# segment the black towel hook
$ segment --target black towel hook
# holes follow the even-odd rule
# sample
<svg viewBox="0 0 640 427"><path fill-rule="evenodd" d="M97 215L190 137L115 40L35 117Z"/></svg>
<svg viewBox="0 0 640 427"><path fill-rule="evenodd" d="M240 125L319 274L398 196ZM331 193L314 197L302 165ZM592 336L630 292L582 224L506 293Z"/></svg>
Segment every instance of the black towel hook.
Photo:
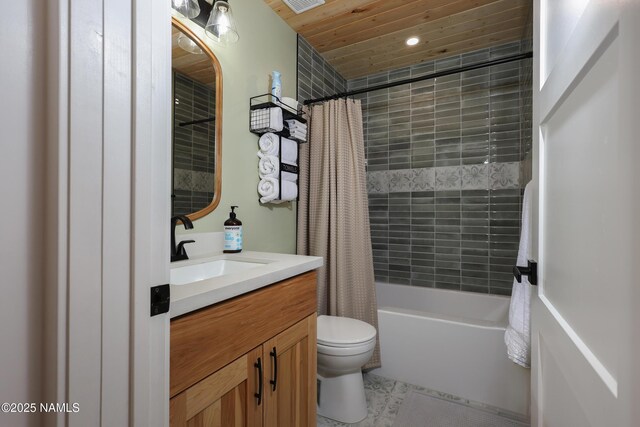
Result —
<svg viewBox="0 0 640 427"><path fill-rule="evenodd" d="M528 280L531 285L537 285L537 262L528 259L528 267L517 266L517 265L513 267L513 274L518 283L522 283L522 276L528 276Z"/></svg>

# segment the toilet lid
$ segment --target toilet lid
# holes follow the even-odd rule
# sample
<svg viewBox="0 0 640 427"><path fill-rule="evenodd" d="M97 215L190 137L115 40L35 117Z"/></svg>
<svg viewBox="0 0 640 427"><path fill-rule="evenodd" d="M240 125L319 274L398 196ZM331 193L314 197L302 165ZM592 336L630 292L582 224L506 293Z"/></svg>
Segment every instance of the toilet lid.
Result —
<svg viewBox="0 0 640 427"><path fill-rule="evenodd" d="M376 337L376 329L368 323L355 319L343 317L322 315L317 318L317 342L322 345L336 347L341 347L364 343L370 341Z"/></svg>

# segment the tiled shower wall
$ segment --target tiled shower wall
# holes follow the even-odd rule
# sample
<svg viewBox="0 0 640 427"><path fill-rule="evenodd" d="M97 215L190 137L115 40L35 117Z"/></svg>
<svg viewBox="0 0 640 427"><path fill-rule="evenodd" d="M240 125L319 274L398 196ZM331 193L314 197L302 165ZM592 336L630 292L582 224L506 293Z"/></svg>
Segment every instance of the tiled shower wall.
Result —
<svg viewBox="0 0 640 427"><path fill-rule="evenodd" d="M215 91L210 87L193 80L182 74L174 72L173 83L174 94L173 159L173 178L172 215L185 215L201 210L210 204L214 195L215 146L215 121L180 127L181 123L215 116Z"/></svg>
<svg viewBox="0 0 640 427"><path fill-rule="evenodd" d="M298 35L298 55L297 64L298 68L297 97L298 101L302 102L309 99L318 98L331 95L338 93L345 92L347 87L347 81L308 43L302 36Z"/></svg>
<svg viewBox="0 0 640 427"><path fill-rule="evenodd" d="M513 279L511 273L517 254L520 226L522 187L531 177L531 60L521 61L374 92L358 96L362 100L365 140L367 147L370 215L376 279L386 282L497 294L510 294ZM421 75L529 50L530 42L518 42L352 80L347 82L302 38L298 35L298 101L304 100Z"/></svg>
<svg viewBox="0 0 640 427"><path fill-rule="evenodd" d="M385 282L496 294L510 294L513 278L511 272L517 256L520 228L522 187L530 175L530 162L524 162L531 147L531 60L525 60L362 94L365 141L367 148L370 215L376 279ZM527 45L517 42L348 81L349 90L422 75L517 53Z"/></svg>

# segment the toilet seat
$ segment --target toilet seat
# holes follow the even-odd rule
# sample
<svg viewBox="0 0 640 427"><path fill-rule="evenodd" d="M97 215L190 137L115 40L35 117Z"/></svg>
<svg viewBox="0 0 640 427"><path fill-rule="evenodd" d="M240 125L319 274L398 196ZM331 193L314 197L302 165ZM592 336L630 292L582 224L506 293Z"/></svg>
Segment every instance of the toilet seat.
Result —
<svg viewBox="0 0 640 427"><path fill-rule="evenodd" d="M317 348L318 353L330 356L353 356L366 353L372 350L375 346L376 341L375 336L373 339L367 342L358 344L351 346L346 346L336 347L322 344L318 343Z"/></svg>
<svg viewBox="0 0 640 427"><path fill-rule="evenodd" d="M367 323L356 319L334 316L321 315L317 319L317 343L319 347L343 348L368 347L374 342L377 332L375 328Z"/></svg>

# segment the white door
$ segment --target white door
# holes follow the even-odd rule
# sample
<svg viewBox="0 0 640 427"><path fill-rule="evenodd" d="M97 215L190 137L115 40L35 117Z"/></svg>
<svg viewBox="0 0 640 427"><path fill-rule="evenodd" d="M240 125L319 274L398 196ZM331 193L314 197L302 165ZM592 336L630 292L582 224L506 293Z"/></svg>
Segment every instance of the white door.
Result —
<svg viewBox="0 0 640 427"><path fill-rule="evenodd" d="M46 221L46 268L44 333L46 354L42 359L45 375L42 403L77 404L77 411L42 414L45 426L104 426L167 427L169 423L169 334L169 314L150 316L151 287L169 283L170 176L170 75L171 47L170 2L150 0L49 0L34 8L46 15L46 46L48 54L46 64L47 92L35 87L34 102L47 102L47 120L32 120L32 127L47 125L46 169L46 208L37 213ZM25 11L8 19L26 19ZM41 425L30 417L29 425ZM34 234L38 245L43 240Z"/></svg>
<svg viewBox="0 0 640 427"><path fill-rule="evenodd" d="M640 261L639 207L640 169L640 16L638 0L536 0L534 8L534 136L534 181L538 196L538 232L532 250L539 263L540 281L532 312L532 425L553 427L590 426L640 426L638 358L640 331L638 324L640 305L636 270Z"/></svg>

